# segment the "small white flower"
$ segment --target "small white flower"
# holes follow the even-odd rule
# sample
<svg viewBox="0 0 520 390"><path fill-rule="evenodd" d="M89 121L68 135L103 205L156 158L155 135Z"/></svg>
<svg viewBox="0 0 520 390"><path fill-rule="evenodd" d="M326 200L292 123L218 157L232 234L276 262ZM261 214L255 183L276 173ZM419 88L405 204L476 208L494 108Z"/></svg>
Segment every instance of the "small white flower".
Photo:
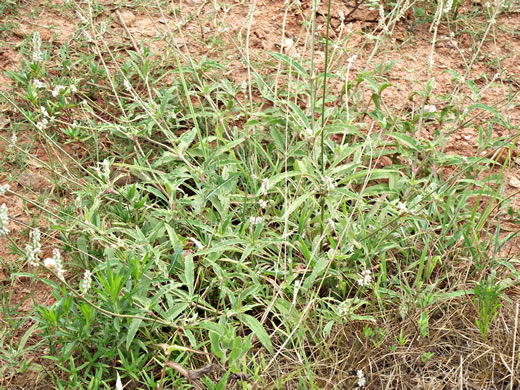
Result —
<svg viewBox="0 0 520 390"><path fill-rule="evenodd" d="M261 223L262 223L263 219L262 217L257 217L251 216L249 219L250 224L253 225L257 225Z"/></svg>
<svg viewBox="0 0 520 390"><path fill-rule="evenodd" d="M105 34L107 28L107 24L106 21L104 21L100 23L99 31L99 35L102 36Z"/></svg>
<svg viewBox="0 0 520 390"><path fill-rule="evenodd" d="M365 270L361 272L361 278L357 280L358 285L363 286L368 286L371 282L372 280L371 275L371 271L369 270Z"/></svg>
<svg viewBox="0 0 520 390"><path fill-rule="evenodd" d="M365 386L366 382L366 379L363 370L357 370L356 373L356 375L358 379L358 384L357 382L358 387L362 387Z"/></svg>
<svg viewBox="0 0 520 390"><path fill-rule="evenodd" d="M124 87L126 91L131 91L132 89L132 87L129 81L125 78L123 82Z"/></svg>
<svg viewBox="0 0 520 390"><path fill-rule="evenodd" d="M92 275L91 271L87 270L86 269L81 282L80 287L80 288L83 294L84 294L90 289L92 280Z"/></svg>
<svg viewBox="0 0 520 390"><path fill-rule="evenodd" d="M41 249L40 241L41 237L41 233L39 229L40 228L36 228L31 232L33 248L35 248L37 251L39 253Z"/></svg>
<svg viewBox="0 0 520 390"><path fill-rule="evenodd" d="M47 126L49 122L46 118L43 118L42 120L36 123L36 127L40 130L43 131Z"/></svg>
<svg viewBox="0 0 520 390"><path fill-rule="evenodd" d="M98 169L98 171L104 178L107 183L109 182L110 178L110 164L108 160L106 159L105 158L101 164L102 170L100 169Z"/></svg>
<svg viewBox="0 0 520 390"><path fill-rule="evenodd" d="M73 93L77 93L77 91L78 91L76 86L73 84L69 86L71 92Z"/></svg>
<svg viewBox="0 0 520 390"><path fill-rule="evenodd" d="M335 188L335 184L332 179L332 178L328 177L330 176L325 176L323 179L324 184L326 185L327 191L331 191Z"/></svg>
<svg viewBox="0 0 520 390"><path fill-rule="evenodd" d="M25 247L25 253L28 260L29 265L34 267L38 266L39 262L39 259L37 254L34 249L31 245L27 244Z"/></svg>
<svg viewBox="0 0 520 390"><path fill-rule="evenodd" d="M26 255L28 259L29 265L36 267L39 263L39 256L41 252L41 246L40 242L41 234L39 229L35 228L31 233L32 239L32 245L26 245L25 249L26 251Z"/></svg>
<svg viewBox="0 0 520 390"><path fill-rule="evenodd" d="M10 191L10 188L9 184L4 184L6 185L0 185L0 196L6 195L5 194L9 189Z"/></svg>
<svg viewBox="0 0 520 390"><path fill-rule="evenodd" d="M9 148L14 148L14 147L16 144L18 139L16 135L17 134L12 134L8 147Z"/></svg>
<svg viewBox="0 0 520 390"><path fill-rule="evenodd" d="M53 89L52 94L53 97L57 97L61 92L61 91L65 89L65 86L61 85L58 85Z"/></svg>
<svg viewBox="0 0 520 390"><path fill-rule="evenodd" d="M33 82L33 86L38 89L42 89L45 88L45 84L41 81L38 79L34 79Z"/></svg>
<svg viewBox="0 0 520 390"><path fill-rule="evenodd" d="M7 235L9 233L9 229L7 228L8 224L8 211L7 207L4 202L0 207L0 237Z"/></svg>
<svg viewBox="0 0 520 390"><path fill-rule="evenodd" d="M262 199L261 198L258 202L260 207L263 209L266 209L267 205L268 207L268 202Z"/></svg>
<svg viewBox="0 0 520 390"><path fill-rule="evenodd" d="M352 55L354 56L349 57L347 61L349 66L352 66L355 61L356 61L357 57L357 55Z"/></svg>
<svg viewBox="0 0 520 390"><path fill-rule="evenodd" d="M404 212L408 212L408 209L405 202L400 202L399 200L398 205L398 207L399 211Z"/></svg>
<svg viewBox="0 0 520 390"><path fill-rule="evenodd" d="M267 193L269 189L269 179L266 178L262 180L262 182L260 190L261 195L267 195Z"/></svg>
<svg viewBox="0 0 520 390"><path fill-rule="evenodd" d="M41 106L40 109L43 116L47 118L50 118L50 116L48 112L44 106Z"/></svg>
<svg viewBox="0 0 520 390"><path fill-rule="evenodd" d="M339 13L339 17L341 22L344 22L345 18L345 15L343 11L341 10L339 10L338 13Z"/></svg>
<svg viewBox="0 0 520 390"><path fill-rule="evenodd" d="M303 138L309 138L313 136L313 130L310 128L307 128L303 129L301 134Z"/></svg>
<svg viewBox="0 0 520 390"><path fill-rule="evenodd" d="M435 110L437 110L435 105L425 105L424 108L424 112L427 113L433 113L437 111Z"/></svg>
<svg viewBox="0 0 520 390"><path fill-rule="evenodd" d="M453 0L447 0L446 3L445 8L443 10L444 13L448 13L452 8L453 4Z"/></svg>
<svg viewBox="0 0 520 390"><path fill-rule="evenodd" d="M33 33L33 51L32 56L33 62L39 62L43 60L43 55L41 51L41 40L40 35L38 31L37 31Z"/></svg>
<svg viewBox="0 0 520 390"><path fill-rule="evenodd" d="M349 309L348 305L344 302L342 302L338 307L338 311L341 316L347 316L349 313Z"/></svg>

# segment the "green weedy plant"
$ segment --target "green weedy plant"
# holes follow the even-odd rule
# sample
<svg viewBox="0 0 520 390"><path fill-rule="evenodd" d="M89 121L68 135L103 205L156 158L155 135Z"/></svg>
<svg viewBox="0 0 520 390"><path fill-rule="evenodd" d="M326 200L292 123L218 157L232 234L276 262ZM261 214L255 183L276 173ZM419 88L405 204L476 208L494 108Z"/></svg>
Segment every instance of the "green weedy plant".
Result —
<svg viewBox="0 0 520 390"><path fill-rule="evenodd" d="M278 70L274 81L248 61L248 84L244 87L227 79L219 61L197 60L172 46L174 70L164 70L147 49L124 56L103 46L99 32L86 20L81 28L91 39L72 42L68 50L86 50L77 60L63 48L60 56L69 66L55 64L45 55L36 55L12 75L19 98L9 98L20 114L17 121L57 148L61 142L79 142L91 152L84 160L71 156L77 170L70 175L57 164L48 168L60 172L69 201L47 211L66 261L60 278L49 282L32 252L33 276L51 286L55 303L38 307L36 318L56 369L53 381L57 387L113 388L117 375L132 386L147 388L190 388L190 382L166 363L170 360L184 367L205 367L210 359L224 376L211 373L201 380L209 388L226 389L228 377L254 378L258 385L316 387L323 366L337 363L339 355L350 368L364 367L368 355L341 350L362 334L375 352L397 337L401 346L416 338L412 331L395 335L392 327L383 325L400 311L402 325L411 324L425 339L433 334L436 309L465 294L453 269L466 259L481 259L488 249L476 239L490 227L494 217L492 205L480 211L479 195L499 200L499 208L507 204L500 194L501 175L480 179L491 161L481 157L464 158L443 152L446 134L464 122L470 127L474 111L485 110L501 121L498 111L471 104L466 113L448 98L436 96L432 77L419 96L423 104L396 113L385 97L391 64L384 62L364 70L348 50L348 33L343 45L329 46L314 28L310 39L313 45L325 47L326 72L320 73L311 61L281 53L271 53ZM487 332L497 314L501 290L492 295L494 284L475 287L475 303L481 312L478 326ZM472 276L482 268L502 266L496 258L471 264L467 272ZM512 140L491 141L492 133L483 133L479 146L513 146ZM417 137L429 125L440 128L431 141ZM400 10L390 11L386 32L390 30ZM167 355L154 350L156 344L173 346ZM240 92L251 97L246 105L235 97ZM431 102L437 98L448 107L438 110ZM69 82L83 75L75 91ZM392 161L387 167L378 165L383 158ZM357 379L367 381L361 369ZM289 370L278 369L284 360ZM343 85L339 93L330 85ZM502 245L496 238L494 251ZM467 206L476 197L475 208ZM257 105L251 96L262 98ZM384 33L376 41L384 43Z"/></svg>
<svg viewBox="0 0 520 390"><path fill-rule="evenodd" d="M38 329L38 324L34 324L23 330L27 320L30 320L30 315L24 316L18 312L19 308L25 301L25 299L12 307L9 301L12 299L10 292L6 291L5 286L2 286L2 303L1 310L5 324L1 327L0 346L0 360L2 364L0 368L0 377L5 378L13 378L17 375L22 375L26 373L30 367L27 361L28 357L31 353L40 349L39 343L30 343L29 339L34 337ZM18 339L14 338L14 332L24 330L23 333L22 337Z"/></svg>
<svg viewBox="0 0 520 390"><path fill-rule="evenodd" d="M475 284L473 302L478 312L478 317L474 320L480 332L483 341L487 341L490 326L499 313L499 309L503 306L500 303L503 293L503 287L500 282L496 282L496 271L492 271L486 280L482 280Z"/></svg>
<svg viewBox="0 0 520 390"><path fill-rule="evenodd" d="M217 358L219 358L223 366L228 369L231 373L236 373L240 372L241 365L241 359L248 353L252 346L251 340L252 334L245 337L236 336L236 332L234 328L228 325L221 319L220 323L215 325L214 330L209 331L209 337L211 346L211 350Z"/></svg>

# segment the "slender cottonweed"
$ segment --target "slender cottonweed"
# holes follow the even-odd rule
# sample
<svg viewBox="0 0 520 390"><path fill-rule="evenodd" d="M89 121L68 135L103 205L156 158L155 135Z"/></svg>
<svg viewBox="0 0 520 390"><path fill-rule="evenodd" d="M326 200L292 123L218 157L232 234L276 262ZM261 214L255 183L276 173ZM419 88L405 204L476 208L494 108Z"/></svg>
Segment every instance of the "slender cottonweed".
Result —
<svg viewBox="0 0 520 390"><path fill-rule="evenodd" d="M32 244L27 244L25 248L25 252L29 265L35 267L39 266L39 257L41 253L41 245L40 241L41 235L39 228L36 228L31 231Z"/></svg>
<svg viewBox="0 0 520 390"><path fill-rule="evenodd" d="M32 61L35 63L41 62L43 59L43 54L41 50L41 40L40 33L37 31L33 33L33 41L32 39L33 44Z"/></svg>
<svg viewBox="0 0 520 390"><path fill-rule="evenodd" d="M5 236L7 236L9 232L8 225L9 222L8 211L6 204L5 203L0 206L0 237Z"/></svg>
<svg viewBox="0 0 520 390"><path fill-rule="evenodd" d="M499 173L487 174L493 159L445 153L443 134L450 125L483 130L478 148L514 146L508 139L488 138L482 116L477 124L473 117L485 107L481 100L477 106L464 97L470 72L459 78L454 97L446 95L433 60L422 75L428 82L408 91L385 58L406 60L407 69L428 66L395 52L404 47L391 38L407 7L440 26L439 31L458 31L447 13L449 2L395 1L395 7L379 8L381 23L366 35L347 8L336 14L328 2L327 26L323 18L325 2L313 1L310 13L303 2L287 1L284 18L302 18L302 31L284 23L278 39L281 50L267 50L270 62L255 54L256 0L228 7L214 2L217 38L203 24L206 12L188 16L183 5L160 17L166 21L159 35L168 50L149 50L144 39L142 52L121 40L113 51L112 33L119 27L96 26L104 5L89 2L76 40L44 64L35 63L29 52L25 66L13 73L13 93L6 96L20 114L10 119L13 131L25 142L27 124L34 124L42 131L32 133L48 141L50 163L35 161L39 153L19 151L60 179L46 194L38 194L57 250L40 263L43 255L37 228L32 232L26 255L31 266L46 265L59 280L44 280L52 290L52 299L35 307L42 348L55 368L54 387L223 388L242 379L242 387L318 387L337 382L341 388L386 387L381 378L392 378L392 387L418 388L417 376L395 376L441 342L460 354L460 344L480 353L454 369L435 355L421 369L433 378L450 371L468 373L461 382L470 382L472 365L506 377L511 373L497 360L493 361L486 346L495 340L494 328L507 323L507 316L500 317L502 286L513 286L517 277L514 260L498 258L511 236L503 239L494 215L514 219ZM247 80L214 48L221 37L231 38L238 49L232 60L247 66ZM210 58L192 57L192 35L198 22ZM235 31L224 23L237 10L250 4L242 31ZM499 104L485 111L497 127L512 123ZM0 206L0 235L17 219ZM489 267L507 278L483 286ZM476 101L487 90L480 82L470 84ZM492 379L479 377L476 387L492 387ZM474 326L457 327L444 318L459 319ZM492 350L512 352L509 340ZM130 43L137 29L121 29ZM47 272L33 272L33 277L56 279ZM414 26L404 30L413 44Z"/></svg>
<svg viewBox="0 0 520 390"><path fill-rule="evenodd" d="M92 274L90 270L85 270L83 277L80 284L80 289L83 295L85 295L90 289L92 282Z"/></svg>
<svg viewBox="0 0 520 390"><path fill-rule="evenodd" d="M10 188L9 184L4 184L6 185L0 185L0 196L2 196L6 194L6 192L10 190Z"/></svg>

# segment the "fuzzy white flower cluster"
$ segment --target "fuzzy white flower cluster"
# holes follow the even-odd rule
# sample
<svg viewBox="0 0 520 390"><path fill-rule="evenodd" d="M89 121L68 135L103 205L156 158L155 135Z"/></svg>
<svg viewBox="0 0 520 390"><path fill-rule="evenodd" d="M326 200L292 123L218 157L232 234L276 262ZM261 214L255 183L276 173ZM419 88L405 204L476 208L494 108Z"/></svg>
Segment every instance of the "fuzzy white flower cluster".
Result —
<svg viewBox="0 0 520 390"><path fill-rule="evenodd" d="M107 183L110 181L110 162L106 159L104 159L101 164L102 168L102 172L101 172L104 178Z"/></svg>
<svg viewBox="0 0 520 390"><path fill-rule="evenodd" d="M36 123L36 127L40 130L43 131L51 121L52 121L56 118L54 116L50 116L48 112L44 106L41 106L40 108L41 114L42 112L43 117L40 121Z"/></svg>
<svg viewBox="0 0 520 390"><path fill-rule="evenodd" d="M453 6L453 0L447 0L447 1L443 10L444 13L449 13L451 10Z"/></svg>
<svg viewBox="0 0 520 390"><path fill-rule="evenodd" d="M311 138L314 134L313 130L310 128L304 128L301 134L302 138L306 139Z"/></svg>
<svg viewBox="0 0 520 390"><path fill-rule="evenodd" d="M260 191L259 191L261 196L266 196L268 192L270 186L268 178L264 178L262 181ZM259 205L262 209L266 209L268 205L268 201L267 201L263 199L259 199L258 203Z"/></svg>
<svg viewBox="0 0 520 390"><path fill-rule="evenodd" d="M54 268L59 279L63 281L65 280L64 277L64 271L63 264L60 251L57 248L53 249L53 256L50 258L45 258L44 263L45 267L49 268Z"/></svg>
<svg viewBox="0 0 520 390"><path fill-rule="evenodd" d="M0 196L6 195L5 194L10 188L9 184L4 184L6 185L0 185Z"/></svg>
<svg viewBox="0 0 520 390"><path fill-rule="evenodd" d="M0 237L5 236L9 233L9 231L7 227L8 225L8 211L7 207L4 202L0 207Z"/></svg>
<svg viewBox="0 0 520 390"><path fill-rule="evenodd" d="M323 181L325 185L328 192L332 191L335 187L335 183L334 183L332 178L328 176L324 176L323 179Z"/></svg>
<svg viewBox="0 0 520 390"><path fill-rule="evenodd" d="M53 97L58 97L56 96L60 95L61 91L66 89L66 87L62 85L58 85L53 89L52 94Z"/></svg>
<svg viewBox="0 0 520 390"><path fill-rule="evenodd" d="M251 216L249 219L250 224L253 225L257 225L261 223L262 223L263 219L261 216L257 217Z"/></svg>
<svg viewBox="0 0 520 390"><path fill-rule="evenodd" d="M247 91L248 84L247 83L245 80L243 80L240 85L240 89L244 95Z"/></svg>
<svg viewBox="0 0 520 390"><path fill-rule="evenodd" d="M14 148L18 140L17 136L15 135L17 134L12 134L11 138L10 139L10 143L9 141L8 148L10 149Z"/></svg>
<svg viewBox="0 0 520 390"><path fill-rule="evenodd" d="M262 182L260 192L262 196L266 196L269 189L269 180L270 179L266 178L262 180Z"/></svg>
<svg viewBox="0 0 520 390"><path fill-rule="evenodd" d="M103 37L106 32L107 28L107 23L108 22L104 21L100 23L99 30L99 36L102 37Z"/></svg>
<svg viewBox="0 0 520 390"><path fill-rule="evenodd" d="M402 213L408 213L409 211L407 207L407 206L406 202L403 202L399 201L398 204L398 210Z"/></svg>
<svg viewBox="0 0 520 390"><path fill-rule="evenodd" d="M82 294L86 294L90 288L91 287L92 279L92 274L90 270L85 270L83 277L83 278L80 284L80 288L82 292Z"/></svg>
<svg viewBox="0 0 520 390"><path fill-rule="evenodd" d="M364 387L366 383L366 379L363 370L356 370L356 375L358 379L358 384L357 382L358 387Z"/></svg>
<svg viewBox="0 0 520 390"><path fill-rule="evenodd" d="M347 302L342 302L338 307L338 311L341 316L345 317L350 313L351 305Z"/></svg>
<svg viewBox="0 0 520 390"><path fill-rule="evenodd" d="M31 233L32 239L32 244L27 244L25 248L25 252L28 259L29 265L33 266L35 267L39 265L39 256L41 252L41 247L40 240L41 234L39 229L35 228Z"/></svg>
<svg viewBox="0 0 520 390"><path fill-rule="evenodd" d="M43 118L41 121L37 122L36 127L41 131L43 131L47 126L49 122L46 118Z"/></svg>
<svg viewBox="0 0 520 390"><path fill-rule="evenodd" d="M41 81L38 79L34 79L33 82L33 86L37 89L42 89L46 87L45 83Z"/></svg>
<svg viewBox="0 0 520 390"><path fill-rule="evenodd" d="M42 115L46 118L50 118L50 116L48 112L44 106L41 106L40 108Z"/></svg>
<svg viewBox="0 0 520 390"><path fill-rule="evenodd" d="M35 63L39 62L43 60L43 55L41 51L41 40L40 33L37 31L33 33L33 41L32 39L33 46L32 59L34 63Z"/></svg>
<svg viewBox="0 0 520 390"><path fill-rule="evenodd" d="M368 286L371 282L372 281L371 272L370 270L365 270L361 272L361 277L357 282L359 286Z"/></svg>

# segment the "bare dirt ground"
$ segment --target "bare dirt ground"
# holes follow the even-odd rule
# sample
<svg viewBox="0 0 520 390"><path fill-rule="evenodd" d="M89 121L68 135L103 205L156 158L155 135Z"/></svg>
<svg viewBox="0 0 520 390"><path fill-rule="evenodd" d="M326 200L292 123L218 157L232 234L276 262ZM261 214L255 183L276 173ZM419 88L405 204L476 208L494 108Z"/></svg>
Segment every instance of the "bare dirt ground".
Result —
<svg viewBox="0 0 520 390"><path fill-rule="evenodd" d="M195 58L213 58L226 63L227 76L239 82L247 79L247 71L241 51L247 50L253 64L269 58L268 51L289 53L294 56L309 59L309 52L302 25L310 9L310 1L303 1L302 9L286 12L283 0L260 0L253 3L229 0L221 1L216 9L211 1L186 0L174 1L161 12L155 7L126 7L120 3L105 0L100 2L106 10L94 22L110 21L106 37L108 45L132 50L141 45L151 47L159 57L169 49L161 37L170 31L177 37L174 41L185 53L189 52ZM432 73L428 73L427 60L432 49L432 34L429 23L414 25L408 19L398 23L392 34L393 42L373 56L371 64L397 60L389 75L394 85L386 90L384 96L397 112L415 104L409 98L414 91L421 90L430 77L434 77L436 82L436 95L450 95L457 86L447 70L452 69L464 74L476 43L472 38L479 26L459 23L456 36L450 36L451 29L441 23L436 44ZM65 13L57 9L59 2L53 2L55 7L35 1L23 1L23 12L4 16L15 27L0 34L0 90L9 91L10 81L2 72L18 68L24 40L30 41L33 31L39 31L44 42L52 42L55 49L72 42L80 20L71 7ZM498 84L485 90L481 102L490 106L501 105L509 92L520 90L520 11L499 15L494 32L496 38L486 40L481 49L481 54L473 64L469 78L482 88L489 81L486 76L497 74ZM347 46L340 49L351 55L357 55L356 63L360 64L351 74L352 79L364 67L374 47L373 43L363 46L364 33L375 28L378 20L378 10L371 11L363 7L343 20L341 15L348 15L352 9L339 0L334 0L332 7L331 38L338 39L347 33L354 32ZM39 161L29 161L22 172L14 163L4 165L0 178L0 185L9 183L12 189L21 195L38 203L42 201L42 194L53 190ZM33 225L36 219L41 227L46 221L37 208L17 197L0 196L0 204L6 203L12 216L21 224L10 223L11 238L23 248L28 236L26 225ZM461 128L452 134L446 144L446 151L467 157L484 156L496 159L498 171L506 156L491 150L478 150L478 128ZM14 285L12 302L19 302L30 293L37 302L51 304L52 298L44 287L31 285L29 279L19 278ZM510 196L516 209L520 209L520 159L517 151L510 157L514 162L507 170L506 196ZM19 257L10 253L10 243L5 237L0 239L0 258L3 264L13 264ZM27 142L33 155L46 162L49 153L27 135L26 139L20 138L19 143ZM33 372L24 377L10 378L4 384L38 387ZM520 102L508 108L509 115L507 119L517 130L520 125ZM4 104L0 106L1 135L9 139L7 120L10 108ZM520 251L520 238L510 242L503 252L518 255ZM459 11L462 15L482 6L466 0ZM323 48L317 48L315 61L318 68L323 68L325 54ZM513 136L497 123L493 129L493 137ZM322 4L317 28L325 29L326 4ZM32 307L32 299L23 302L21 310L28 313ZM0 154L8 155L7 145L0 140ZM431 138L434 130L426 128L421 137ZM5 281L7 268L0 270L0 284ZM486 18L467 19L485 24ZM515 224L505 226L510 230L519 229ZM10 176L19 178L17 183L9 182ZM442 103L432 101L440 110ZM482 117L481 124L485 124L486 118ZM249 44L245 48L246 36Z"/></svg>

